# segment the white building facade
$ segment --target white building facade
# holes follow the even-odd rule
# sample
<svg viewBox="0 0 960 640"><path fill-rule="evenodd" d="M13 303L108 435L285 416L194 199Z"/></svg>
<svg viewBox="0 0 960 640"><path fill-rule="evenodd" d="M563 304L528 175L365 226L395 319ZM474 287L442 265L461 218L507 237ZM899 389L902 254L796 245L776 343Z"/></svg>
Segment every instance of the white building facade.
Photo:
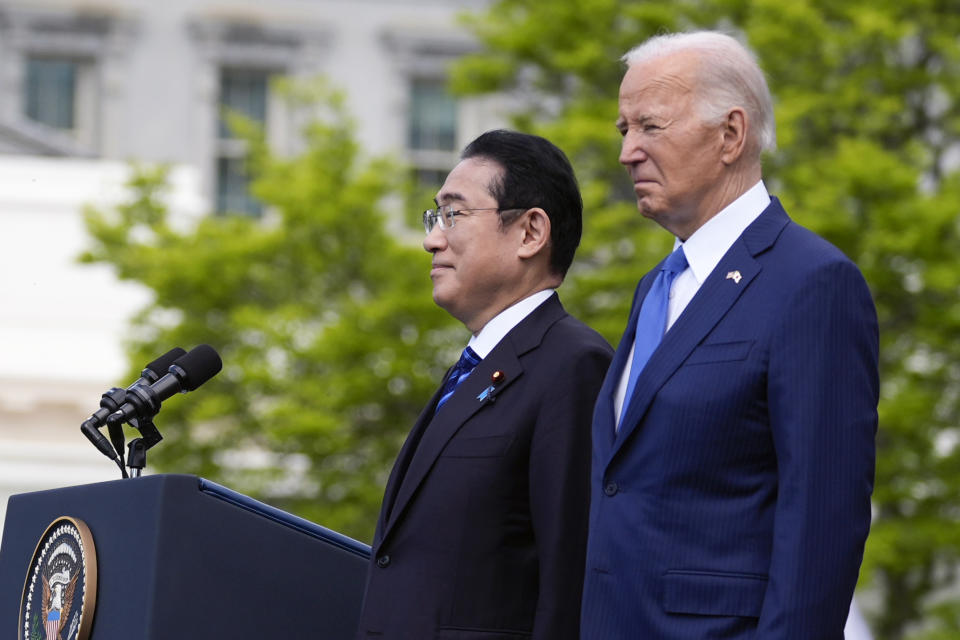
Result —
<svg viewBox="0 0 960 640"><path fill-rule="evenodd" d="M150 300L148 291L116 280L107 266L80 266L75 260L87 242L82 220L83 206L108 207L122 201L130 161L171 165L171 208L175 215L199 216L227 212L257 215L260 206L248 196L241 166L244 148L220 123L225 106L264 122L271 145L282 154L298 148L298 132L270 88L274 76L305 78L322 76L345 93L362 148L371 156L389 153L412 164L427 181L439 179L455 162L457 150L482 131L505 123L498 99L456 100L444 89L448 63L476 46L455 20L458 12L483 10L487 0L164 0L97 0L0 0L0 527L9 494L116 478L119 472L79 432L79 424L97 408L102 391L127 384L123 342L127 318Z"/></svg>

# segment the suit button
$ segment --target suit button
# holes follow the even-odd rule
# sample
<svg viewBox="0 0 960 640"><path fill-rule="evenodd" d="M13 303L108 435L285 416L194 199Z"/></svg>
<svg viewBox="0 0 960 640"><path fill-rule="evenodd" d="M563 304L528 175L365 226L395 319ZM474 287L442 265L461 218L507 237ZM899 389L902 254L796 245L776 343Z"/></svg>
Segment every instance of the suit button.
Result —
<svg viewBox="0 0 960 640"><path fill-rule="evenodd" d="M379 568L385 568L389 566L391 560L389 555L383 555L377 558L376 563Z"/></svg>
<svg viewBox="0 0 960 640"><path fill-rule="evenodd" d="M603 490L605 495L610 497L614 496L618 492L619 488L616 482L612 481L608 481L605 486Z"/></svg>

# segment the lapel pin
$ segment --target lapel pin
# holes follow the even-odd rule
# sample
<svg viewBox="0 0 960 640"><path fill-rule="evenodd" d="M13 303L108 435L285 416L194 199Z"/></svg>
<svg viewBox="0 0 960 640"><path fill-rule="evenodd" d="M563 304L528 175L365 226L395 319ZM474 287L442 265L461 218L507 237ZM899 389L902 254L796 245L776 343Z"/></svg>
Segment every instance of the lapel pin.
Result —
<svg viewBox="0 0 960 640"><path fill-rule="evenodd" d="M732 279L737 285L741 281L742 277L740 272L738 270L734 270L727 273L726 275L726 279Z"/></svg>
<svg viewBox="0 0 960 640"><path fill-rule="evenodd" d="M505 373L501 370L495 370L491 376L491 380L492 384L487 387L482 393L477 396L477 400L481 401L488 400L492 402L495 398L494 392L496 387L504 381L506 377Z"/></svg>

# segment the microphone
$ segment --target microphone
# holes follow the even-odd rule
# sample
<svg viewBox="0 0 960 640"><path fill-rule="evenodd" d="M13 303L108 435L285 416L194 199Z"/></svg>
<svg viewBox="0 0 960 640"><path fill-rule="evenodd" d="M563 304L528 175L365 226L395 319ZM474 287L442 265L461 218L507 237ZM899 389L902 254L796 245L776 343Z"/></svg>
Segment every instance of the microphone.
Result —
<svg viewBox="0 0 960 640"><path fill-rule="evenodd" d="M175 360L186 354L184 349L176 347L149 363L142 371L139 378L125 389L119 388L112 388L103 394L100 403L100 408L81 424L81 432L105 455L113 460L117 460L118 456L123 454L124 441L122 431L118 429L110 429L113 447L98 429L105 424L109 415L118 410L125 401L127 392L140 385L148 385L156 382Z"/></svg>
<svg viewBox="0 0 960 640"><path fill-rule="evenodd" d="M138 385L128 389L125 402L107 418L108 425L123 423L134 419L145 420L152 418L159 410L162 402L179 392L193 391L218 373L222 368L222 362L216 351L208 345L202 344L178 358L169 366L168 373L149 386Z"/></svg>

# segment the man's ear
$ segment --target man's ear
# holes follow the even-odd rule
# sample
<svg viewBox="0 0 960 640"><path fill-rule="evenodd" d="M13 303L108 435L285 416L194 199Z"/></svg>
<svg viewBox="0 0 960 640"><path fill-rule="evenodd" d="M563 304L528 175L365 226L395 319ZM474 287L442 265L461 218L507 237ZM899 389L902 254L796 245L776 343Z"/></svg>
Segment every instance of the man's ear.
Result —
<svg viewBox="0 0 960 640"><path fill-rule="evenodd" d="M732 165L743 155L747 145L747 130L750 123L747 115L744 109L740 107L730 109L723 124L723 146L721 160L727 165Z"/></svg>
<svg viewBox="0 0 960 640"><path fill-rule="evenodd" d="M518 249L518 257L528 259L542 253L546 254L550 245L551 233L551 224L549 216L543 209L536 207L526 211L516 223L520 226L521 240Z"/></svg>

